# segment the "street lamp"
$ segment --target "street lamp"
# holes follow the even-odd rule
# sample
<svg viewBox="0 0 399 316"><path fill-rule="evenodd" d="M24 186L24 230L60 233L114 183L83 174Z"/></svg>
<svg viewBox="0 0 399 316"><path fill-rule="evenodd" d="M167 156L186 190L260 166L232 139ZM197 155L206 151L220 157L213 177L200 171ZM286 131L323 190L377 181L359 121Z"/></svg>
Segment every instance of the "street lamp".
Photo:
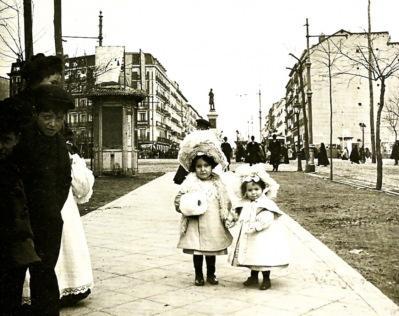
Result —
<svg viewBox="0 0 399 316"><path fill-rule="evenodd" d="M366 124L362 122L360 122L359 125L362 130L362 146L364 150L364 130L366 126Z"/></svg>
<svg viewBox="0 0 399 316"><path fill-rule="evenodd" d="M293 107L295 115L296 115L296 122L298 138L297 151L298 167L297 171L299 172L302 171L301 155L300 140L300 126L299 121L300 105L297 99L296 99Z"/></svg>

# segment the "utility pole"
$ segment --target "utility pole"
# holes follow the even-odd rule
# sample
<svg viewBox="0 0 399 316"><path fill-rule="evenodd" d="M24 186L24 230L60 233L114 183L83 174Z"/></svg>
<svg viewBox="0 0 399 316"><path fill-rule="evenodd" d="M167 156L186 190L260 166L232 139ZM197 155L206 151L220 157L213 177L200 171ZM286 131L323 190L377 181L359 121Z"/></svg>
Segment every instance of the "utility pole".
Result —
<svg viewBox="0 0 399 316"><path fill-rule="evenodd" d="M368 0L368 30L367 34L368 46L368 73L369 93L370 123L371 148L372 154L372 163L376 163L376 144L375 133L374 112L374 97L373 88L372 71L373 61L372 56L372 52L373 46L372 48L371 31L371 0Z"/></svg>
<svg viewBox="0 0 399 316"><path fill-rule="evenodd" d="M23 1L24 11L24 31L25 53L25 60L28 61L33 55L33 45L32 24L32 5L31 0L25 0Z"/></svg>
<svg viewBox="0 0 399 316"><path fill-rule="evenodd" d="M262 116L261 99L261 92L260 88L258 93L259 99L259 128L260 136L259 141L262 142Z"/></svg>
<svg viewBox="0 0 399 316"><path fill-rule="evenodd" d="M102 11L100 11L99 16L99 33L98 38L99 42L99 46L102 46L103 37L102 34L102 30L103 26L102 21L103 18Z"/></svg>
<svg viewBox="0 0 399 316"><path fill-rule="evenodd" d="M63 52L62 35L62 5L61 0L54 0L54 34L55 46L56 56L57 56L61 59L62 63L61 82L63 85L64 81L64 56Z"/></svg>
<svg viewBox="0 0 399 316"><path fill-rule="evenodd" d="M309 145L309 163L307 166L307 172L315 172L314 157L313 133L312 110L312 100L311 77L311 67L310 54L310 50L309 37L310 39L309 31L309 27L308 18L306 18L306 39L307 43L306 58L307 80L307 89L306 93L307 95L308 117L309 142L308 147Z"/></svg>
<svg viewBox="0 0 399 316"><path fill-rule="evenodd" d="M313 139L312 118L312 99L311 78L311 65L310 56L309 31L309 27L308 18L306 18L306 25L305 23L306 29L307 51L306 61L307 75L307 98L308 108L309 130L309 143L313 145Z"/></svg>

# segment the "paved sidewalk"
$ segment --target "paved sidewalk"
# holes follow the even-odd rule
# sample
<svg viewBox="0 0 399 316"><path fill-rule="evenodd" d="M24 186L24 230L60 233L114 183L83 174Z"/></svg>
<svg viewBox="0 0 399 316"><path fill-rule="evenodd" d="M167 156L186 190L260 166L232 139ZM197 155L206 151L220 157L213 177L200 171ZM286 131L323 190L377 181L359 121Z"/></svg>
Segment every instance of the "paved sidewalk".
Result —
<svg viewBox="0 0 399 316"><path fill-rule="evenodd" d="M293 251L292 263L289 268L271 274L272 288L266 291L245 288L242 284L248 274L247 269L239 269L228 266L226 255L217 258L217 275L220 281L218 286L197 287L193 285L194 277L191 256L183 254L176 248L180 215L173 210L173 198L179 187L172 183L173 173L167 174L139 188L103 207L83 217L85 227L91 253L96 284L93 293L76 307L63 310L61 315L187 315L294 315L399 315L399 307L319 241L289 217L285 216L285 223L290 233L290 239Z"/></svg>

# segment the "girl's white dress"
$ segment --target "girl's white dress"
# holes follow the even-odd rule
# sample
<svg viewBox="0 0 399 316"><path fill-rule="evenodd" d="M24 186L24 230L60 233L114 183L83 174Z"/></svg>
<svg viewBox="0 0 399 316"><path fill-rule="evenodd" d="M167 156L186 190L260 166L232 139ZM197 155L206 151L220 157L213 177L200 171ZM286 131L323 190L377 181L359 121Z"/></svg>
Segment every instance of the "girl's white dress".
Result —
<svg viewBox="0 0 399 316"><path fill-rule="evenodd" d="M238 266L247 267L253 270L260 271L265 271L277 268L283 268L288 266L290 254L284 225L280 222L280 218L283 214L275 203L264 195L252 202L247 200L241 204L242 208L238 221L239 227L238 233L233 242L232 247L232 251L229 258L230 263L234 266Z"/></svg>
<svg viewBox="0 0 399 316"><path fill-rule="evenodd" d="M93 287L93 277L90 256L83 226L77 204L87 203L93 193L92 189L94 182L94 177L91 171L87 168L84 160L76 154L69 156L72 160L71 172L72 178L72 182L67 199L61 212L63 221L63 230L59 257L55 268L61 297L68 295L74 295L86 292ZM29 292L29 274L27 273L24 288L24 298L30 297Z"/></svg>

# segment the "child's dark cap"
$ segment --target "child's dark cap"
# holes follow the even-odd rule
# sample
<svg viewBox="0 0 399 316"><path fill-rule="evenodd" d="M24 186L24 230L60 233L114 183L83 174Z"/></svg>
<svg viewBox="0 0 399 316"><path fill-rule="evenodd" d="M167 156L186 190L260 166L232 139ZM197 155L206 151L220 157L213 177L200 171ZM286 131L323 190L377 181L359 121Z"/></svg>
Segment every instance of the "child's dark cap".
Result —
<svg viewBox="0 0 399 316"><path fill-rule="evenodd" d="M69 110L74 108L74 100L72 96L67 92L63 89L56 85L47 84L43 85L39 85L37 88L33 89L33 93L35 105L36 112L44 112L48 111L59 112L66 112Z"/></svg>

